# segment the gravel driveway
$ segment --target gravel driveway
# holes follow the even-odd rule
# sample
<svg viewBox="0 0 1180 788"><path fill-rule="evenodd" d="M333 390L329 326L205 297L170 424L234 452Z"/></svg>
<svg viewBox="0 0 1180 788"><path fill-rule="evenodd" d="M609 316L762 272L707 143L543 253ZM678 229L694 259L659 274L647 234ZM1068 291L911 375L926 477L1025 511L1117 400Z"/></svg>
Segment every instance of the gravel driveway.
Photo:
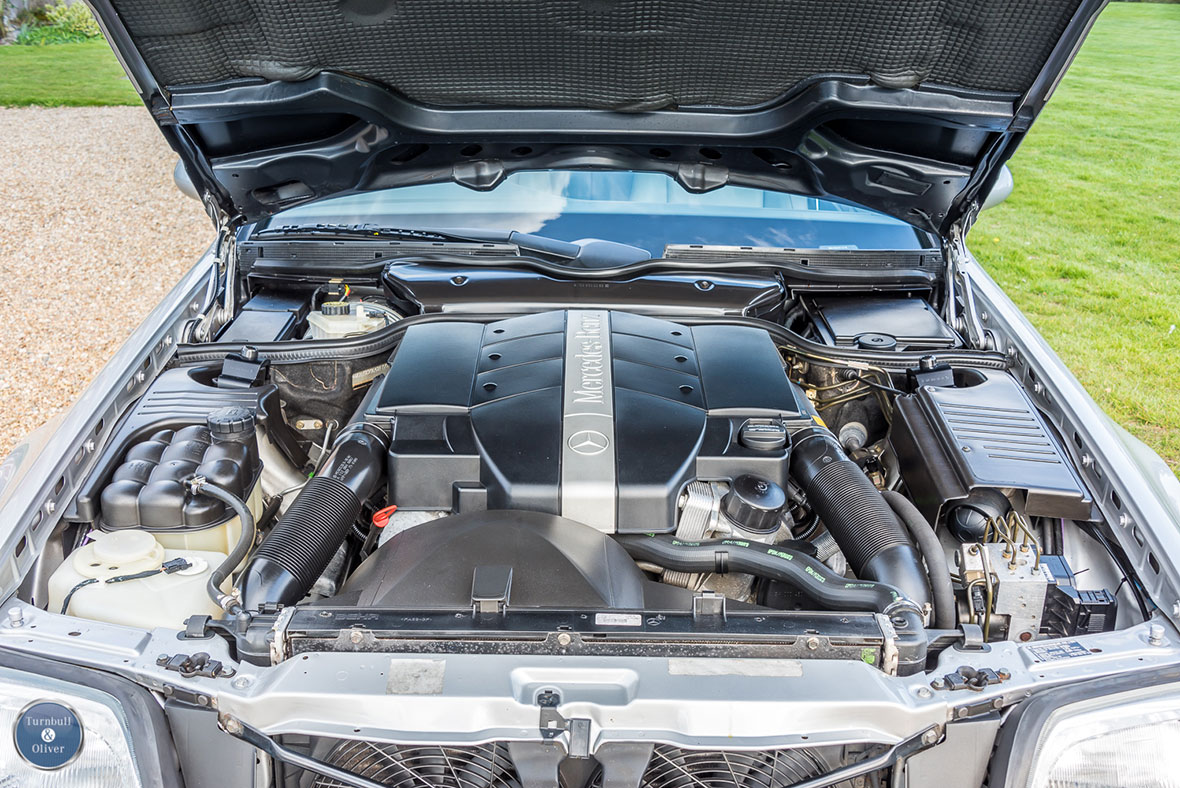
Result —
<svg viewBox="0 0 1180 788"><path fill-rule="evenodd" d="M212 225L198 204L177 192L170 175L176 159L143 107L108 107L102 108L0 109L0 459L20 437L66 409L129 334L212 241Z"/></svg>

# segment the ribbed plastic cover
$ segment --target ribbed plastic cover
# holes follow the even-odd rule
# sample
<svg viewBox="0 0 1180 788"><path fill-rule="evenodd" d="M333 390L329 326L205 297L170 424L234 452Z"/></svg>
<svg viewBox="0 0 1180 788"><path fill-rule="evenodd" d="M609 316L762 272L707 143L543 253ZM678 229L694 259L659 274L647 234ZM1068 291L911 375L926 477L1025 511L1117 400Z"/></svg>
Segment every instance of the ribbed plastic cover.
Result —
<svg viewBox="0 0 1180 788"><path fill-rule="evenodd" d="M296 82L330 70L377 81L421 103L442 105L553 106L638 110L692 106L750 107L768 102L821 75L851 75L894 87L931 83L974 89L1023 92L1030 86L1079 4L1078 0L742 0L709 3L689 0L350 0L313 3L284 0L116 0L112 2L158 81L171 87L247 77Z"/></svg>
<svg viewBox="0 0 1180 788"><path fill-rule="evenodd" d="M161 430L131 447L101 494L101 527L105 530L136 528L154 531L210 526L226 521L231 515L222 503L210 497L188 495L182 481L194 475L199 475L243 498L247 497L261 468L253 442L215 441L205 425L193 425L176 430Z"/></svg>

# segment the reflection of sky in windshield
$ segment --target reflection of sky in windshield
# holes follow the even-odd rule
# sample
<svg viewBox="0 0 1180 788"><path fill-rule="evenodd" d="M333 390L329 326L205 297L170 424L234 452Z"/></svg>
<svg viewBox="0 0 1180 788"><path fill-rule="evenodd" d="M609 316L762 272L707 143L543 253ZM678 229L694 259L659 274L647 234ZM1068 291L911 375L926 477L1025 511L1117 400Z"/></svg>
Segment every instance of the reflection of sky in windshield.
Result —
<svg viewBox="0 0 1180 788"><path fill-rule="evenodd" d="M568 241L594 237L640 246L660 256L666 243L818 248L914 249L922 245L916 232L908 225L879 213L814 198L729 185L703 194L689 193L663 173L604 171L542 171L514 173L493 191L478 192L453 183L426 184L334 198L288 210L276 216L271 224L328 223L369 223L394 227L494 229L536 233Z"/></svg>

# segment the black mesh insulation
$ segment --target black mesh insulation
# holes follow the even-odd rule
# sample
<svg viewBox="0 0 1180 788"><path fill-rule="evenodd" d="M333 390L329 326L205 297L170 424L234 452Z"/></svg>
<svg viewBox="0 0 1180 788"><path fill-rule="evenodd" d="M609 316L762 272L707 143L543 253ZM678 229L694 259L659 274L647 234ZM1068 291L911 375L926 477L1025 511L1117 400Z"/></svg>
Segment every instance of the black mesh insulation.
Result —
<svg viewBox="0 0 1180 788"><path fill-rule="evenodd" d="M114 5L160 83L172 87L250 76L295 82L323 71L343 72L385 84L415 101L433 105L550 106L636 110L693 106L748 107L772 101L817 76L832 74L866 76L885 86L908 87L924 83L980 90L1023 92L1031 85L1080 0L534 0L116 0Z"/></svg>

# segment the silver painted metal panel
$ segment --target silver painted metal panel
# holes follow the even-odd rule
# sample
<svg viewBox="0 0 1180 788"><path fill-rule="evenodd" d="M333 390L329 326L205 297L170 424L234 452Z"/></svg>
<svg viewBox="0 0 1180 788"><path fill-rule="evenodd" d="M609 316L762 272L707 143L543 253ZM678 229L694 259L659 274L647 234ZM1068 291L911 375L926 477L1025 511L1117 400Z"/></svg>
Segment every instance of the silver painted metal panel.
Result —
<svg viewBox="0 0 1180 788"><path fill-rule="evenodd" d="M563 420L561 476L561 515L609 533L616 531L616 466L610 313L604 310L575 310L567 312L564 355Z"/></svg>

